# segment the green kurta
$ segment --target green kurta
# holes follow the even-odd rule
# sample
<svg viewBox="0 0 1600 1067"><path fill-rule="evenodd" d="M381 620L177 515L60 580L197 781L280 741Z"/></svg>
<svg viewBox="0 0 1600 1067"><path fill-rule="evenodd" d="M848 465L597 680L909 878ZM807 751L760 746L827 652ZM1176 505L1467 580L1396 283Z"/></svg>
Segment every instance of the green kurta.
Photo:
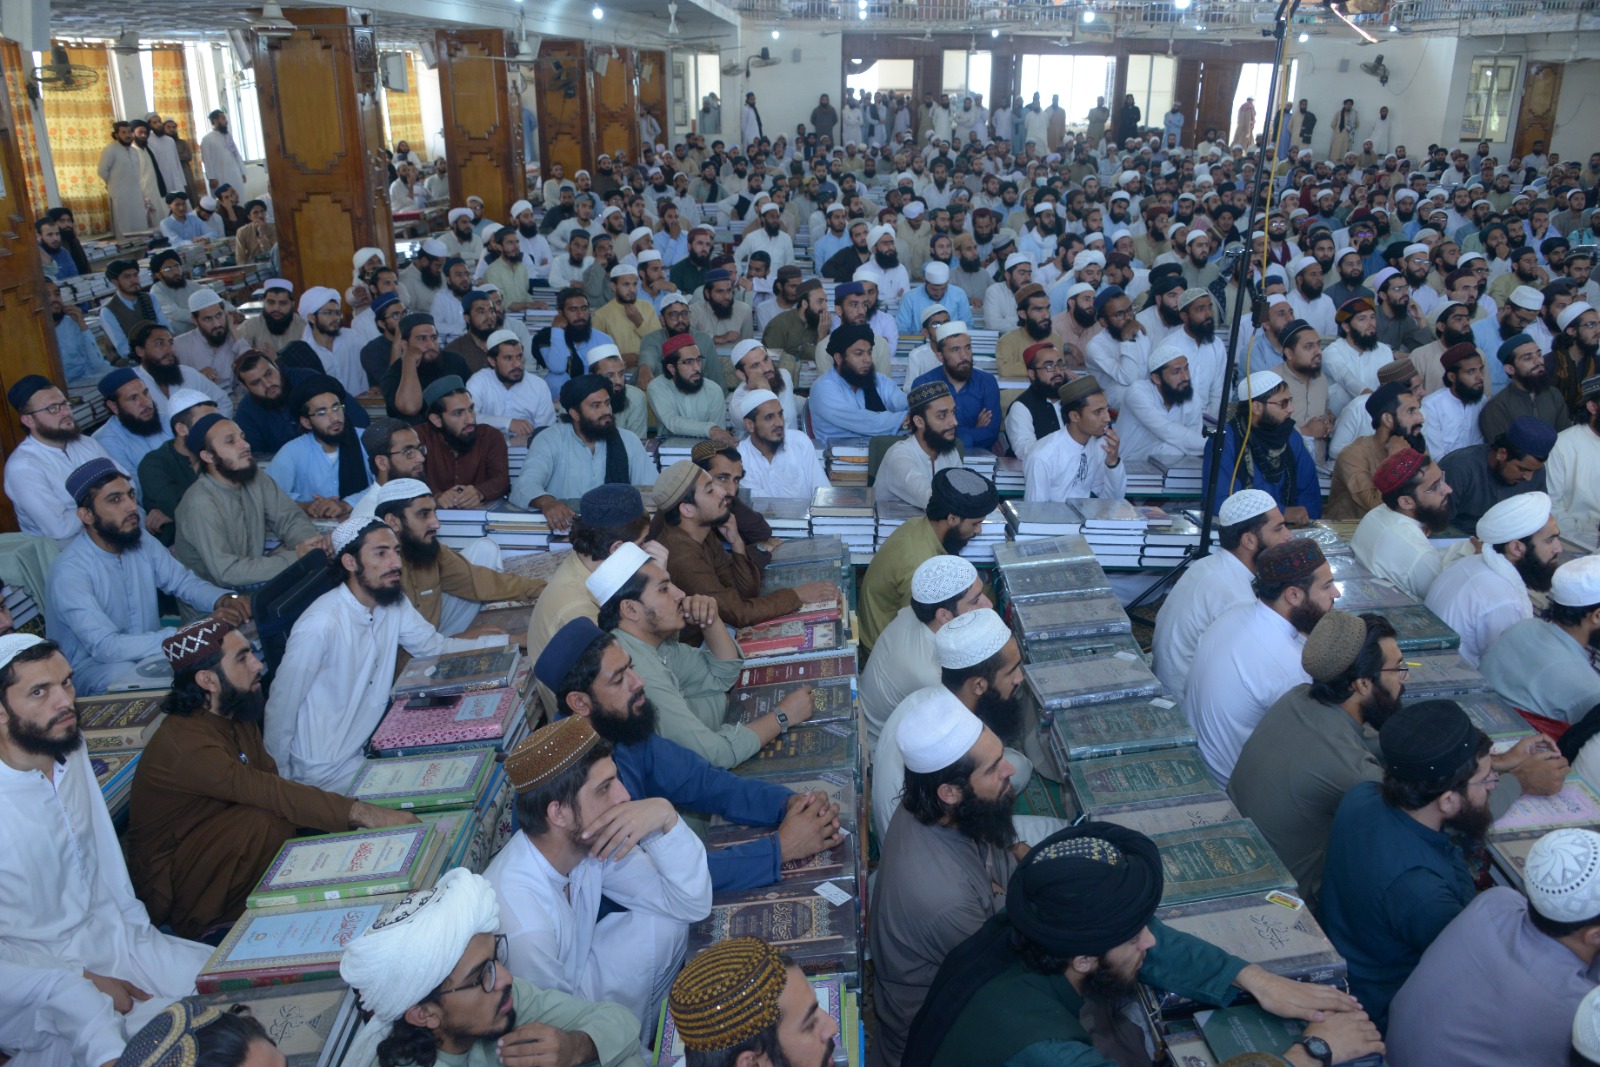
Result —
<svg viewBox="0 0 1600 1067"><path fill-rule="evenodd" d="M673 382L663 375L652 379L646 392L661 435L696 438L708 438L713 427L726 429L728 420L726 396L721 386L703 377L700 391L685 394Z"/></svg>
<svg viewBox="0 0 1600 1067"><path fill-rule="evenodd" d="M691 648L671 639L654 648L620 629L613 631L622 647L628 652L658 715L657 732L663 737L689 749L720 768L732 768L752 757L760 747L760 739L752 730L741 724L725 724L728 691L736 682L743 665L743 659L719 660L706 648Z"/></svg>
<svg viewBox="0 0 1600 1067"><path fill-rule="evenodd" d="M176 514L177 536L173 551L178 560L204 580L221 587L241 590L265 583L295 562L294 546L318 534L316 526L263 470L248 485L234 486L209 475L199 478L183 497ZM264 546L269 534L283 543L281 548L267 556Z"/></svg>
<svg viewBox="0 0 1600 1067"><path fill-rule="evenodd" d="M926 516L904 522L877 551L862 580L858 601L861 645L869 651L879 635L901 609L910 603L911 580L916 568L927 559L945 553L943 545Z"/></svg>
<svg viewBox="0 0 1600 1067"><path fill-rule="evenodd" d="M189 459L177 453L170 439L143 457L138 468L140 502L147 511L159 510L171 517L175 517L179 503L189 487L195 483L197 475ZM166 525L155 535L162 544L170 548L174 542L177 528L175 522Z"/></svg>

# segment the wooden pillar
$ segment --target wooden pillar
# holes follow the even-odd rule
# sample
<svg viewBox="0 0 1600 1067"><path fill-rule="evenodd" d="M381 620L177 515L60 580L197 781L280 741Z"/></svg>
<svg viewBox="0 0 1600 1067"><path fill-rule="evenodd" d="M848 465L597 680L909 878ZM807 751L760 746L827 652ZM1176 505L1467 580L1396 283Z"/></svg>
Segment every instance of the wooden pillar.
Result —
<svg viewBox="0 0 1600 1067"><path fill-rule="evenodd" d="M541 44L535 75L538 116L539 159L546 172L555 163L561 163L569 180L580 170L591 166L594 158L592 126L589 121L591 93L583 41L547 38Z"/></svg>
<svg viewBox="0 0 1600 1067"><path fill-rule="evenodd" d="M616 48L616 58L610 58L610 51L602 46L596 46L595 59L591 66L593 85L593 140L595 154L625 152L631 162L639 159L639 138L637 116L637 53L634 49Z"/></svg>
<svg viewBox="0 0 1600 1067"><path fill-rule="evenodd" d="M34 234L35 209L29 198L15 123L29 119L12 113L7 93L0 93L0 238L0 335L6 339L5 358L0 361L0 394L28 374L40 374L65 387L54 329L45 297L45 278ZM10 404L0 404L0 447L8 456L27 434ZM0 61L5 77L23 76L17 66L21 53L14 42L4 40ZM16 531L18 527L11 500L0 494L0 530Z"/></svg>
<svg viewBox="0 0 1600 1067"><path fill-rule="evenodd" d="M1016 95L1020 74L1020 55L1014 51L996 51L992 52L991 81L988 87L986 102L992 113L998 109L1009 109Z"/></svg>
<svg viewBox="0 0 1600 1067"><path fill-rule="evenodd" d="M288 8L287 17L299 27L289 38L257 40L255 71L270 186L275 204L282 274L303 289L310 285L329 285L341 291L348 283L354 251L367 245L384 249L393 263L393 237L380 108L375 30L351 25L356 13L343 8Z"/></svg>
<svg viewBox="0 0 1600 1067"><path fill-rule="evenodd" d="M442 30L436 32L436 51L452 207L463 205L468 195L483 197L485 218L510 224L509 206L526 197L526 180L522 149L521 102L514 90L510 64L491 59L515 54L508 31L492 29L473 30Z"/></svg>

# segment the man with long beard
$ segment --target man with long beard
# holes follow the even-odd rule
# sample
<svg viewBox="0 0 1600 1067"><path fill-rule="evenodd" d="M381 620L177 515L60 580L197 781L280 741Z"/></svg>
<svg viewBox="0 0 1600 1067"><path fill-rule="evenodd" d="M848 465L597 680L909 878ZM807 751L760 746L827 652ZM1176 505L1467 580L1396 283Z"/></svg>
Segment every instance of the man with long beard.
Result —
<svg viewBox="0 0 1600 1067"><path fill-rule="evenodd" d="M1356 557L1376 575L1389 581L1419 601L1424 599L1442 570L1458 558L1475 551L1470 541L1462 541L1447 551L1432 544L1428 538L1441 536L1454 518L1452 491L1442 470L1427 453L1407 446L1393 453L1381 463L1373 477L1376 490L1382 494L1382 505L1363 516L1351 540Z"/></svg>
<svg viewBox="0 0 1600 1067"><path fill-rule="evenodd" d="M293 386L287 405L303 432L285 444L271 459L266 472L312 519L341 520L350 514L351 505L345 501L364 492L370 483L370 473L354 424L347 420L344 402L336 380L326 375L312 375Z"/></svg>
<svg viewBox="0 0 1600 1067"><path fill-rule="evenodd" d="M907 398L909 409L909 435L894 443L884 454L874 483L878 494L918 508L926 508L932 491L932 480L939 471L963 465L957 449L958 437L956 402L947 381L931 380L914 386Z"/></svg>
<svg viewBox="0 0 1600 1067"><path fill-rule="evenodd" d="M180 364L198 371L208 379L226 390L233 389L233 366L238 357L250 350L250 346L235 332L231 309L219 294L209 288L200 288L188 299L188 308L195 328L176 337L173 343L175 357Z"/></svg>
<svg viewBox="0 0 1600 1067"><path fill-rule="evenodd" d="M294 284L284 279L269 279L263 286L261 315L247 320L239 328L239 336L252 348L275 356L288 345L301 339L306 329L306 323L295 311L293 300ZM432 296L429 292L428 300L417 306L426 307Z"/></svg>
<svg viewBox="0 0 1600 1067"><path fill-rule="evenodd" d="M1135 315L1138 323L1142 326L1152 351L1163 343L1171 333L1182 328L1183 319L1178 310L1178 303L1187 288L1186 278L1177 265L1152 269L1151 286L1147 294L1148 304Z"/></svg>
<svg viewBox="0 0 1600 1067"><path fill-rule="evenodd" d="M802 283L796 293L796 306L775 316L762 332L762 346L795 369L802 360L814 359L817 345L825 340L832 325L828 305L828 297L821 280L813 278Z"/></svg>
<svg viewBox="0 0 1600 1067"><path fill-rule="evenodd" d="M1422 400L1421 409L1427 425L1430 448L1441 458L1457 450L1484 444L1477 422L1485 403L1485 365L1481 354L1471 343L1462 343L1445 350L1440 359L1444 372L1444 388L1428 393Z"/></svg>
<svg viewBox="0 0 1600 1067"><path fill-rule="evenodd" d="M178 531L173 550L179 561L202 579L223 588L248 588L264 583L288 568L297 558L314 549L326 549L327 539L287 494L257 467L251 448L238 424L217 413L198 419L188 432L187 448L199 461L201 474L181 500L175 517ZM282 545L269 556L264 549L269 536Z"/></svg>
<svg viewBox="0 0 1600 1067"><path fill-rule="evenodd" d="M1121 454L1128 460L1143 460L1154 456L1169 464L1201 454L1204 448L1203 413L1196 402L1186 356L1175 347L1165 346L1149 356L1147 378L1126 390L1120 411L1125 418Z"/></svg>
<svg viewBox="0 0 1600 1067"><path fill-rule="evenodd" d="M129 811L130 875L154 922L171 925L181 936L198 937L217 923L232 921L243 912L246 899L283 843L307 828L327 832L415 824L416 816L289 781L282 777L262 738L265 704L260 678L265 669L235 621L221 611L167 634L159 645L174 673L173 687L162 703L166 717L146 746L133 782Z"/></svg>
<svg viewBox="0 0 1600 1067"><path fill-rule="evenodd" d="M127 368L117 368L101 378L97 387L113 417L94 432L93 437L122 471L135 472L131 479L135 493L139 491L136 473L142 459L169 438L163 419L158 416L148 389L133 371Z"/></svg>
<svg viewBox="0 0 1600 1067"><path fill-rule="evenodd" d="M1010 380L1023 378L1026 372L1022 354L1025 349L1040 342L1049 342L1066 356L1067 350L1066 342L1054 331L1049 295L1040 284L1029 282L1018 289L1013 295L1015 328L1001 335L996 344L996 364L999 377ZM1021 270L1008 273L1008 279L1015 274L1020 274Z"/></svg>
<svg viewBox="0 0 1600 1067"><path fill-rule="evenodd" d="M1010 403L1005 419L1005 434L1013 455L1024 461L1036 443L1060 429L1062 424L1059 406L1059 390L1066 378L1067 370L1061 351L1049 341L1034 343L1023 351L1023 358L1029 381L1028 387Z"/></svg>
<svg viewBox="0 0 1600 1067"><path fill-rule="evenodd" d="M442 241L430 238L421 243L409 264L399 272L399 283L403 301L408 308L426 310L431 306L435 297L445 284L443 265L449 254L447 247Z"/></svg>
<svg viewBox="0 0 1600 1067"><path fill-rule="evenodd" d="M1506 430L1519 416L1530 415L1547 423L1559 433L1572 425L1571 416L1561 392L1551 386L1545 359L1536 342L1528 334L1518 332L1500 343L1496 356L1508 379L1508 386L1499 390L1487 401L1479 417L1479 428L1485 440L1491 440Z"/></svg>
<svg viewBox="0 0 1600 1067"><path fill-rule="evenodd" d="M440 507L449 509L478 508L505 496L510 484L507 447L504 434L493 426L478 426L473 399L462 378L452 375L436 379L423 393L427 421L418 425L419 438L425 450L424 479L435 492Z"/></svg>
<svg viewBox="0 0 1600 1067"><path fill-rule="evenodd" d="M223 413L231 417L233 410L232 400L226 392L198 371L177 363L172 333L167 327L150 322L140 322L129 336L130 352L136 363L133 371L146 386L159 418L164 423L168 417L168 403L171 393L177 389L191 389L208 395Z"/></svg>
<svg viewBox="0 0 1600 1067"><path fill-rule="evenodd" d="M549 285L558 290L573 286L580 286L584 275L594 263L593 257L589 254L591 238L587 230L575 229L571 234L562 252L554 257L550 267Z"/></svg>
<svg viewBox="0 0 1600 1067"><path fill-rule="evenodd" d="M447 251L447 255L461 258L474 265L484 255L484 242L474 228L475 219L471 208L458 207L450 209L447 216L448 229L441 240ZM526 200L518 203L526 206Z"/></svg>
<svg viewBox="0 0 1600 1067"><path fill-rule="evenodd" d="M1367 272L1363 255L1359 248L1351 246L1341 249L1336 253L1334 263L1338 278L1333 283L1326 286L1324 292L1337 307L1341 307L1347 302L1359 297L1371 300L1374 294L1361 283ZM1369 232L1364 241L1370 253L1373 242Z"/></svg>
<svg viewBox="0 0 1600 1067"><path fill-rule="evenodd" d="M1377 388L1377 371L1394 360L1392 348L1378 339L1377 312L1372 302L1364 297L1354 297L1339 307L1335 315L1339 338L1323 349L1324 370L1329 383L1328 407L1335 416L1348 404Z"/></svg>
<svg viewBox="0 0 1600 1067"><path fill-rule="evenodd" d="M559 402L569 421L568 429L557 426L535 437L523 467L510 491L511 501L521 507L533 507L543 511L554 529L564 532L569 528L574 513L562 501L576 498L604 483L652 485L657 473L637 435L618 427L610 406L611 382L594 372L567 381L560 390Z"/></svg>
<svg viewBox="0 0 1600 1067"><path fill-rule="evenodd" d="M669 273L670 279L681 293L692 293L702 288L706 282L705 274L712 269L711 254L715 233L710 226L697 226L687 231L688 253L684 258L673 265Z"/></svg>
<svg viewBox="0 0 1600 1067"><path fill-rule="evenodd" d="M725 394L719 385L708 383L704 373L705 360L691 333L686 331L668 339L663 346L662 364L664 375L652 379L646 392L662 433L666 435L711 439L721 447L733 447L737 442L726 427L727 413Z"/></svg>
<svg viewBox="0 0 1600 1067"><path fill-rule="evenodd" d="M753 313L749 304L735 299L735 284L733 272L726 268L717 268L707 272L700 299L691 302L689 322L691 329L710 337L715 345L727 346L754 337Z"/></svg>
<svg viewBox="0 0 1600 1067"><path fill-rule="evenodd" d="M1323 292L1324 271L1320 263L1313 256L1303 255L1289 264L1288 271L1292 289L1287 295L1297 317L1308 322L1321 337L1333 337L1339 335L1335 318L1337 308Z"/></svg>
<svg viewBox="0 0 1600 1067"><path fill-rule="evenodd" d="M970 307L976 310L982 308L988 289L994 282L993 271L985 265L983 252L973 235L964 233L953 236L952 241L954 259L950 266L950 284L961 290L967 298ZM974 217L990 220L992 213L980 210Z"/></svg>
<svg viewBox="0 0 1600 1067"><path fill-rule="evenodd" d="M1300 526L1321 515L1323 500L1315 464L1293 419L1295 405L1288 382L1272 371L1257 371L1238 383L1232 414L1221 433L1207 439L1207 457L1213 447L1222 449L1220 468L1227 480L1218 491L1230 494L1251 487L1266 492L1277 501L1287 523ZM1285 327L1285 332L1305 328L1297 319Z"/></svg>

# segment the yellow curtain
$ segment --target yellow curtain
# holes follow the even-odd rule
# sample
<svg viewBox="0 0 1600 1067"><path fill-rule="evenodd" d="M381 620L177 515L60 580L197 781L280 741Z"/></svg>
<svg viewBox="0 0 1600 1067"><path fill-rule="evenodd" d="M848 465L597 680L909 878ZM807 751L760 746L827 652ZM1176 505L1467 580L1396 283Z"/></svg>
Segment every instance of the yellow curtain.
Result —
<svg viewBox="0 0 1600 1067"><path fill-rule="evenodd" d="M96 172L99 159L110 139L113 114L110 85L109 54L105 48L67 47L66 53L73 67L91 67L98 75L70 88L54 81L43 85L43 104L57 182L63 204L72 209L80 235L104 232L110 228L109 202L104 184Z"/></svg>
<svg viewBox="0 0 1600 1067"><path fill-rule="evenodd" d="M179 137L193 145L193 107L184 52L176 48L150 51L153 79L153 109L165 119L176 119Z"/></svg>
<svg viewBox="0 0 1600 1067"><path fill-rule="evenodd" d="M388 112L391 138L390 148L400 141L407 141L418 157L426 161L428 157L427 146L420 111L420 98L418 90L416 56L406 51L409 92L401 93L385 88L384 92Z"/></svg>
<svg viewBox="0 0 1600 1067"><path fill-rule="evenodd" d="M42 215L48 207L31 104L28 98L26 84L28 71L23 65L19 45L7 39L0 48L0 62L4 67L7 94L19 145L30 202L36 215Z"/></svg>

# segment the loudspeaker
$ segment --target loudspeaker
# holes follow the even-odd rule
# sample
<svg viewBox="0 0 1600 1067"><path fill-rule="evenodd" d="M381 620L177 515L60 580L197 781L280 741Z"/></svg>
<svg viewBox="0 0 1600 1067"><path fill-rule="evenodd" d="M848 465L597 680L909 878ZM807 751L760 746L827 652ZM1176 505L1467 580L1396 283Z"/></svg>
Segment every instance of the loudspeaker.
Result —
<svg viewBox="0 0 1600 1067"><path fill-rule="evenodd" d="M381 82L386 89L399 93L409 93L409 64L406 54L402 52L383 53L380 60L380 68Z"/></svg>
<svg viewBox="0 0 1600 1067"><path fill-rule="evenodd" d="M419 43L419 50L424 62L425 68L431 70L436 69L437 65L437 58L433 42L424 40Z"/></svg>
<svg viewBox="0 0 1600 1067"><path fill-rule="evenodd" d="M252 67L255 59L255 34L249 29L229 29L227 33L229 44L236 67L240 69L248 69Z"/></svg>

